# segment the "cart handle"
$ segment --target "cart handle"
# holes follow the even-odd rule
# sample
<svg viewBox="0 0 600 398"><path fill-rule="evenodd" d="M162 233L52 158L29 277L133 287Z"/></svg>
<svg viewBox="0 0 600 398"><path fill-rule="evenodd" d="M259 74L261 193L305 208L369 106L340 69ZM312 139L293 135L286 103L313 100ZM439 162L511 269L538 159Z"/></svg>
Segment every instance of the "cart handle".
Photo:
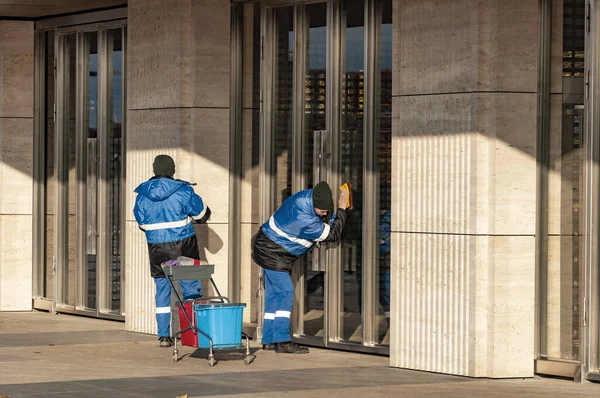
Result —
<svg viewBox="0 0 600 398"><path fill-rule="evenodd" d="M230 299L224 296L211 296L209 297L203 297L195 299L194 300L192 304L194 305L198 302L209 300L218 300L222 302L225 302L230 303Z"/></svg>

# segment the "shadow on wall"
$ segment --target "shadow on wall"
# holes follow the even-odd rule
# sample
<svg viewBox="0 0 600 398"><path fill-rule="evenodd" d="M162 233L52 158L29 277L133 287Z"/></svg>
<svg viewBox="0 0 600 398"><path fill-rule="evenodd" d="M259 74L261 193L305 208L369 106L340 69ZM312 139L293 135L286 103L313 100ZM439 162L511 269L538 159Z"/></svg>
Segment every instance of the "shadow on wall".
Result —
<svg viewBox="0 0 600 398"><path fill-rule="evenodd" d="M223 248L224 244L223 240L219 236L209 225L204 224L202 225L196 225L195 227L198 243L198 247L201 261L209 262L207 253L214 255L218 253ZM207 293L211 296L217 295L208 281L203 281L203 291Z"/></svg>

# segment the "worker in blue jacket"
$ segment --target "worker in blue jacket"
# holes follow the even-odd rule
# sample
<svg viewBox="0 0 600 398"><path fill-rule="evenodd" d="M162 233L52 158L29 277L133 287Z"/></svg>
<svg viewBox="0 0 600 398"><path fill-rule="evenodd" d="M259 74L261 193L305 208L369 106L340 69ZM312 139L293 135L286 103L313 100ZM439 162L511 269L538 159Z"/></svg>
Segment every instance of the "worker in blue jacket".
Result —
<svg viewBox="0 0 600 398"><path fill-rule="evenodd" d="M322 242L331 242L340 239L346 220L346 205L349 193L344 190L340 196L337 210L328 223L323 220L333 211L333 202L331 190L326 182L319 182L314 188L301 191L286 199L278 210L264 223L254 239L252 255L253 260L264 269L265 297L262 343L265 350L274 350L278 353L288 353L299 354L308 353L308 349L291 342L291 326L290 319L294 297L294 288L291 278L291 274L294 262Z"/></svg>
<svg viewBox="0 0 600 398"><path fill-rule="evenodd" d="M158 155L155 159L153 165L154 177L138 186L135 190L137 194L134 210L134 216L140 228L145 232L148 245L150 261L150 271L156 285L156 293L155 298L159 345L163 347L169 347L174 344L170 333L171 293L170 285L160 265L169 260L174 260L181 256L199 259L198 245L193 223L205 223L209 218L212 212L204 203L200 196L195 193L191 183L173 178L175 171L175 165L173 159L167 155ZM200 281L185 280L180 282L184 300L199 298L203 295Z"/></svg>

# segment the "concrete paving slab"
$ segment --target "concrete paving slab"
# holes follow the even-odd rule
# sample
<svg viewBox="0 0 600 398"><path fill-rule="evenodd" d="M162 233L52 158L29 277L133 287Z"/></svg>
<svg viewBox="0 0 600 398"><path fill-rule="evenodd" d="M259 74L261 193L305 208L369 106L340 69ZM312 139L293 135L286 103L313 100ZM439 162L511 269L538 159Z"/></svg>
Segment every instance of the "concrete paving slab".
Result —
<svg viewBox="0 0 600 398"><path fill-rule="evenodd" d="M180 362L172 362L171 349L158 348L156 336L125 332L123 323L72 316L34 312L29 313L0 313L0 394L11 398L28 397L181 397L187 394L188 398L209 396L216 397L335 397L346 398L350 396L373 397L482 397L491 398L512 396L541 397L567 396L572 397L600 397L600 384L576 384L571 381L543 378L520 380L484 380L390 368L386 357L311 348L309 355L284 355L262 350L254 343L256 361L248 366L243 363L244 351L229 350L217 352L218 365L212 368L206 362L207 350L196 350L190 347L180 347Z"/></svg>

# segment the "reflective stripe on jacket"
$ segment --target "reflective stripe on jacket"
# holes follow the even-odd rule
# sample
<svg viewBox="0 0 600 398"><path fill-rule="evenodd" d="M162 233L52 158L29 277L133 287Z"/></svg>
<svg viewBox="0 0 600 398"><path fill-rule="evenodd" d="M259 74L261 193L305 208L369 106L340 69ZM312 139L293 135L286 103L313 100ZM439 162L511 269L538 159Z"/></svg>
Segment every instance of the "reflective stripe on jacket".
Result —
<svg viewBox="0 0 600 398"><path fill-rule="evenodd" d="M317 215L313 206L312 189L301 191L285 200L281 206L263 225L254 239L252 257L255 262L261 267L274 270L291 272L295 260L310 251L317 243L335 241L340 238L346 219L346 209L340 209L334 214L330 223L324 223L322 218Z"/></svg>
<svg viewBox="0 0 600 398"><path fill-rule="evenodd" d="M322 218L317 215L313 206L312 189L301 191L286 199L280 207L261 228L266 236L274 242L284 248L291 254L298 257L306 253L318 242L325 240L329 234L330 229L330 225L323 222Z"/></svg>

